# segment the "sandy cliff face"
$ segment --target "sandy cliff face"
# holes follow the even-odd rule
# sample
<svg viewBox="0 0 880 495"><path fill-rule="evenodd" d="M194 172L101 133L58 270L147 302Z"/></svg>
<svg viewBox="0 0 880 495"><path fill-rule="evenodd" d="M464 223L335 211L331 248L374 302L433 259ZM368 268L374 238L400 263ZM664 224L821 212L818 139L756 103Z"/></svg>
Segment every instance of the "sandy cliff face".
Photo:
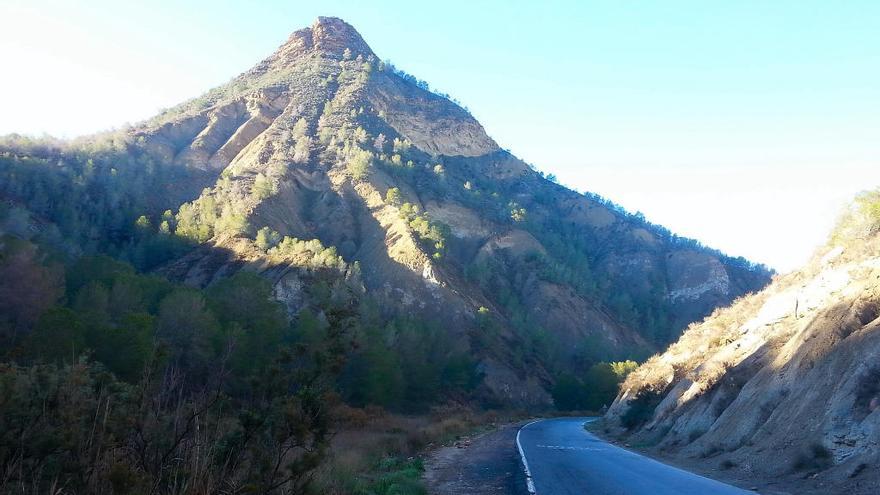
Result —
<svg viewBox="0 0 880 495"><path fill-rule="evenodd" d="M777 278L768 288L715 313L705 321L691 326L667 351L650 359L628 378L607 417L610 426L628 422L634 429L626 434L673 455L697 458L716 465L721 463L761 477L792 475L798 478L820 472L819 477L842 487L869 486L864 468L880 464L880 249L876 233L863 234L857 237L838 236L802 270Z"/></svg>

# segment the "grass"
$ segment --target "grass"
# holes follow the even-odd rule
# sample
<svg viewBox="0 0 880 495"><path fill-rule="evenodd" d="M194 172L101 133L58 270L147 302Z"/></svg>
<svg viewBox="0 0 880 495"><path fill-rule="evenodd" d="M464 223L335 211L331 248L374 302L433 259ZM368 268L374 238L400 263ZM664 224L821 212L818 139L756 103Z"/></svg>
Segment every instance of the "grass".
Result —
<svg viewBox="0 0 880 495"><path fill-rule="evenodd" d="M608 426L604 417L600 417L593 421L587 422L582 426L586 431L593 432L597 432L601 431L605 433L611 432Z"/></svg>
<svg viewBox="0 0 880 495"><path fill-rule="evenodd" d="M502 415L494 412L475 412L462 408L439 408L426 415L408 416L389 413L378 407L356 408L341 406L336 412L338 422L342 425L335 435L330 450L331 458L316 473L308 495L417 495L426 493L426 488L421 480L424 469L422 456L429 450L493 428L498 424L518 419L520 415L514 413Z"/></svg>
<svg viewBox="0 0 880 495"><path fill-rule="evenodd" d="M368 476L369 480L355 491L355 495L427 495L427 490L421 479L424 468L423 461L418 458L410 458L405 460L397 457L389 457L381 460L376 467L375 472Z"/></svg>

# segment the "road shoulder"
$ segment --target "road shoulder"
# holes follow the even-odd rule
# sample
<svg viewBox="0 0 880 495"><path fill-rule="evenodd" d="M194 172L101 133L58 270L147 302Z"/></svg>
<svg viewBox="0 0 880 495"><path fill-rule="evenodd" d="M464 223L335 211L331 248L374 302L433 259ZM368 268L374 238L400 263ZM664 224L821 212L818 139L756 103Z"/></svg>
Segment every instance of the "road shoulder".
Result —
<svg viewBox="0 0 880 495"><path fill-rule="evenodd" d="M481 434L471 438L463 438L454 445L435 450L426 458L424 480L429 492L434 495L528 495L526 488L526 481L516 444L516 436L519 429L526 421L501 426L492 431Z"/></svg>
<svg viewBox="0 0 880 495"><path fill-rule="evenodd" d="M669 465L763 495L825 495L843 493L853 495L876 494L877 485L871 482L860 482L856 480L843 484L833 486L814 477L794 476L789 472L773 477L763 477L737 466L721 467L725 464L715 457L705 458L695 458L683 456L676 453L646 446L631 445L621 438L617 438L604 429L600 421L588 428L590 432L608 442Z"/></svg>

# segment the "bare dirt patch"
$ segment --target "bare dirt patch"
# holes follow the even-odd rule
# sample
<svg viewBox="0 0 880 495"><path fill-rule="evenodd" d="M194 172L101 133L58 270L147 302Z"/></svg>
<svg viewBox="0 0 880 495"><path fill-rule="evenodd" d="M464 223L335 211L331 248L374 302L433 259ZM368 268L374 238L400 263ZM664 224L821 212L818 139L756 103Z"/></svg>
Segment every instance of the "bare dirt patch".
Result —
<svg viewBox="0 0 880 495"><path fill-rule="evenodd" d="M501 426L494 430L469 438L463 438L451 446L441 448L431 453L426 460L424 479L430 493L434 495L528 495L525 478L515 443L517 432L524 422L519 422Z"/></svg>

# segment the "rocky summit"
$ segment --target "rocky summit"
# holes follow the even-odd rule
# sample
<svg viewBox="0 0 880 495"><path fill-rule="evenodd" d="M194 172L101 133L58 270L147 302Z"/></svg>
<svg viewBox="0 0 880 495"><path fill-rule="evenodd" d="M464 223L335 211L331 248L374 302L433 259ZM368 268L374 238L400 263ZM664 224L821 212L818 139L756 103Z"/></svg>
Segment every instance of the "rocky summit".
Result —
<svg viewBox="0 0 880 495"><path fill-rule="evenodd" d="M130 246L123 232L136 223L148 231L187 240L190 247L145 268L191 286L206 287L242 271L259 273L271 282L274 293L294 320L305 308L320 313L321 300L370 301L376 314L425 321L442 329L444 342L474 359L480 377L475 397L490 404L546 405L554 376L597 361L645 356L678 337L684 327L744 294L763 288L770 272L741 258L735 259L678 236L595 195L578 193L559 185L500 147L466 109L376 55L353 27L339 19L321 17L309 28L295 31L276 52L226 84L124 131L80 139L73 149L41 148L31 152L51 160L76 160L88 151L99 168L113 169L113 178L138 177L144 181L135 192L88 197L119 208L114 228L95 229L67 247L88 252L98 235ZM26 209L23 193L6 188L3 194ZM31 209L39 224L49 225L51 215ZM382 339L392 349L399 341L393 331ZM114 156L112 165L101 161L109 146Z"/></svg>

